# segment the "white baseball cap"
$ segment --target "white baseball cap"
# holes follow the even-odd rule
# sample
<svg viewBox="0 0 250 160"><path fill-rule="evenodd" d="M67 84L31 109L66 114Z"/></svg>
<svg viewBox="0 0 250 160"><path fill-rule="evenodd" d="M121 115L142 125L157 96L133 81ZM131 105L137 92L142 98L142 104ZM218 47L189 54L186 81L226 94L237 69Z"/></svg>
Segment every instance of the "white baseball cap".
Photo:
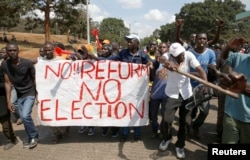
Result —
<svg viewBox="0 0 250 160"><path fill-rule="evenodd" d="M131 35L125 36L126 41L127 40L134 39L137 39L140 43L140 39L138 35L134 34L129 34Z"/></svg>
<svg viewBox="0 0 250 160"><path fill-rule="evenodd" d="M169 53L175 57L176 57L182 53L185 52L185 48L179 43L173 43L169 48Z"/></svg>

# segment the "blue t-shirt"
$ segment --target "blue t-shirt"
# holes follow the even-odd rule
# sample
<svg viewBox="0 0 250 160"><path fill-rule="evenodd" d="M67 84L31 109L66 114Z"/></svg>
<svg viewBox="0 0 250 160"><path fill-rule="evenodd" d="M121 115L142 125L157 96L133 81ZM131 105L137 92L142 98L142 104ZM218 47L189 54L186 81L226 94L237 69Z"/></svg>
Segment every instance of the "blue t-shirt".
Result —
<svg viewBox="0 0 250 160"><path fill-rule="evenodd" d="M214 51L208 48L206 48L206 50L202 53L198 53L193 49L188 50L193 53L201 65L201 66L206 73L208 72L207 66L211 64L214 65L216 65L216 57ZM200 83L198 81L191 79L191 84L193 88L199 85ZM197 71L191 68L190 71L191 72L195 72Z"/></svg>
<svg viewBox="0 0 250 160"><path fill-rule="evenodd" d="M245 122L250 123L250 97L240 94L240 97L237 99L234 98L229 96L226 96L225 107L225 113L234 118L242 122ZM250 55L248 54L236 53L230 52L226 61L226 63L232 67L233 71L240 73L243 73L247 78L249 84L250 82L250 73L249 69L250 65Z"/></svg>

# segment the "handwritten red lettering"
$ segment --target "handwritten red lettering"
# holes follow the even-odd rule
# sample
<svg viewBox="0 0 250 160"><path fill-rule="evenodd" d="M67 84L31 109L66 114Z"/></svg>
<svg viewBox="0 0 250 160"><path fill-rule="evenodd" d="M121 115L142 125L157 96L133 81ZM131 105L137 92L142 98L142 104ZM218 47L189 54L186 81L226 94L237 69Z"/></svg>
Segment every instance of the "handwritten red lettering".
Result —
<svg viewBox="0 0 250 160"><path fill-rule="evenodd" d="M115 64L111 62L113 61L108 61L108 77L107 75L108 79L110 79L112 74L117 75L117 72L121 70L121 66L118 65L118 68L117 66L113 67L114 65L111 64Z"/></svg>
<svg viewBox="0 0 250 160"><path fill-rule="evenodd" d="M49 74L48 72L50 71L54 74L51 76L55 75L56 77L60 77L61 76L60 67L61 69L61 64L58 64L58 67L56 72L53 68L50 67L52 66L46 65L45 68L45 72L44 79L47 79Z"/></svg>
<svg viewBox="0 0 250 160"><path fill-rule="evenodd" d="M40 105L40 116L42 121L52 121L52 119L46 118L45 117L44 113L45 111L49 111L50 109L50 107L45 107L47 108L44 107L45 103L51 101L50 99L43 99L45 100L41 100Z"/></svg>
<svg viewBox="0 0 250 160"><path fill-rule="evenodd" d="M72 76L74 75L74 77L81 79L92 79L99 80L108 79L116 76L123 80L124 79L128 79L134 77L140 77L145 73L149 74L149 70L147 66L146 65L129 63L119 62L113 61L101 61L95 62L83 60L84 61L79 61L71 62L67 61L62 63L58 63L58 65L56 66L52 66L48 64L45 66L44 79L48 79L48 77L54 77L59 78L64 80L68 79ZM108 66L105 68L103 68L103 64L107 63L108 62Z"/></svg>
<svg viewBox="0 0 250 160"><path fill-rule="evenodd" d="M86 115L85 112L86 107L91 107L92 103L91 102L87 102L89 103L86 103L83 107L82 113L84 117L84 118L89 119L93 119L93 117L89 116Z"/></svg>
<svg viewBox="0 0 250 160"><path fill-rule="evenodd" d="M105 100L110 104L116 103L121 97L121 84L118 80L114 79L110 79L110 80L105 81L103 87L103 95ZM117 90L116 95L115 93L110 96L108 96L109 90L105 90L110 83L113 87L112 88ZM113 98L113 97L115 98L112 102L111 97ZM115 92L114 89L113 92ZM115 95L116 97L116 98L114 97Z"/></svg>
<svg viewBox="0 0 250 160"><path fill-rule="evenodd" d="M141 70L142 72L146 72L149 77L150 70L149 72L149 67L145 65L141 65Z"/></svg>
<svg viewBox="0 0 250 160"><path fill-rule="evenodd" d="M96 74L95 79L100 80L105 79L104 75L101 76L101 74L103 74L105 70L102 68L100 67L103 66L104 63L106 63L106 61L98 61L96 64L96 70L95 68Z"/></svg>
<svg viewBox="0 0 250 160"><path fill-rule="evenodd" d="M80 79L81 77L81 80L84 76L85 75L92 79L93 78L95 78L91 76L91 72L95 72L95 66L93 62L91 61L82 61L82 65L80 73L81 73Z"/></svg>
<svg viewBox="0 0 250 160"><path fill-rule="evenodd" d="M122 69L121 65L123 64L120 62L118 64L119 71L118 69L119 73L117 74L119 74L119 78L122 79L128 79L130 77L131 71L131 63L126 63L127 67L127 74L126 76L124 72L126 71L122 71L121 67Z"/></svg>
<svg viewBox="0 0 250 160"><path fill-rule="evenodd" d="M125 103L124 102L120 102L116 104L115 109L115 114L114 112L115 115L116 120L117 119L121 119L125 117L127 113L127 109ZM120 117L119 115L119 111L122 106L123 108L123 113Z"/></svg>
<svg viewBox="0 0 250 160"><path fill-rule="evenodd" d="M133 68L132 69L133 76L136 75L137 77L141 77L142 76L141 65L141 64L137 65L132 65Z"/></svg>
<svg viewBox="0 0 250 160"><path fill-rule="evenodd" d="M103 106L107 104L108 103L94 103L100 107L99 113L99 117L102 118L104 117L102 117L103 115Z"/></svg>
<svg viewBox="0 0 250 160"><path fill-rule="evenodd" d="M87 119L93 119L94 117L87 114L88 113L95 113L92 111L95 111L99 118L100 119L108 117L112 117L117 119L121 119L124 118L129 115L130 119L133 119L134 116L141 118L144 118L145 110L145 102L143 101L141 105L140 110L136 106L136 105L130 102L129 103L121 102L121 101L114 104L109 104L105 102L99 102L93 103L89 102L83 103L84 102L78 100L74 100L71 102L70 117L62 117L64 116L59 117L59 111L66 107L64 107L59 105L59 100L56 100L56 107L45 107L45 103L46 105L49 101L49 104L53 104L51 99L43 99L45 100L41 100L41 104L40 108L41 114L41 120L44 121L52 121L53 119L44 117L44 113L49 111L53 112L52 108L54 108L55 114L55 119L53 120L60 121L64 121L68 120L68 118L76 120L80 120L84 118ZM84 117L78 116L82 114L82 115ZM78 117L75 116L77 113Z"/></svg>
<svg viewBox="0 0 250 160"><path fill-rule="evenodd" d="M112 117L111 107L113 106L109 105L108 106L107 117Z"/></svg>
<svg viewBox="0 0 250 160"><path fill-rule="evenodd" d="M63 120L67 120L67 118L65 117L59 117L58 113L59 115L58 110L59 112L59 102L60 101L56 100L56 113L55 111L56 115L55 113L55 119L58 121Z"/></svg>
<svg viewBox="0 0 250 160"><path fill-rule="evenodd" d="M84 82L82 82L82 84L80 88L80 92L79 99L82 100L83 99L84 91L85 87L86 89L89 94L90 96L91 94L92 99L97 101L99 99L102 83L102 81L100 81L96 92L95 97L93 94L91 90L94 90L92 88L88 88L90 87Z"/></svg>
<svg viewBox="0 0 250 160"><path fill-rule="evenodd" d="M75 106L75 104L80 102L82 101L72 101L72 105L71 116L72 119L82 119L82 117L74 117L74 112L80 110L79 106L77 109Z"/></svg>
<svg viewBox="0 0 250 160"><path fill-rule="evenodd" d="M141 119L142 118L144 117L145 103L143 99L142 106L141 105L142 109L140 113L138 109L135 105L134 107L134 104L130 103L129 104L130 118L132 119L133 116L135 116L132 114L136 113L138 114L134 114L137 115L139 115ZM133 112L133 108L134 110L136 112Z"/></svg>
<svg viewBox="0 0 250 160"><path fill-rule="evenodd" d="M38 76L40 95L38 93L40 120L46 125L63 125L67 124L80 125L91 125L96 124L98 126L113 125L118 126L131 125L146 124L147 118L147 98L145 91L141 91L141 89L147 89L146 83L142 82L149 74L149 69L146 65L120 62L116 61L84 61L58 61L51 63L38 63L39 70L43 76ZM140 97L128 93L130 92L137 92ZM97 124L96 119L99 120Z"/></svg>
<svg viewBox="0 0 250 160"><path fill-rule="evenodd" d="M62 70L61 73L62 71L61 78L64 79L68 79L71 75L72 71L72 67L70 62L66 62L64 63L63 64L61 70Z"/></svg>

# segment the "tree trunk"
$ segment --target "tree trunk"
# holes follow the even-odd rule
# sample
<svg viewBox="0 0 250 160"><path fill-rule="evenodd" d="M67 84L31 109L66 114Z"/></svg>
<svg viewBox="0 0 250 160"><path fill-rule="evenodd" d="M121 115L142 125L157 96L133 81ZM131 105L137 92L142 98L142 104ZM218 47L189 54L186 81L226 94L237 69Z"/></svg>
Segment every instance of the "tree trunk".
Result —
<svg viewBox="0 0 250 160"><path fill-rule="evenodd" d="M50 6L51 0L47 0L46 4L45 13L45 21L44 25L45 35L45 41L50 41Z"/></svg>

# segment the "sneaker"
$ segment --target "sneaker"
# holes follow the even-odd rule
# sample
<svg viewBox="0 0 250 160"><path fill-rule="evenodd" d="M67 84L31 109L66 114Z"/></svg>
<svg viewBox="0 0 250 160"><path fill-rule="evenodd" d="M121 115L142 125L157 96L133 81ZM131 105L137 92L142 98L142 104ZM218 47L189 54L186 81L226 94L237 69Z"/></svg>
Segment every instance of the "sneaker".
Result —
<svg viewBox="0 0 250 160"><path fill-rule="evenodd" d="M23 122L21 121L23 120L19 118L16 123L17 125L21 125Z"/></svg>
<svg viewBox="0 0 250 160"><path fill-rule="evenodd" d="M173 140L171 139L170 139L166 141L164 140L163 139L159 146L159 150L163 151L167 150L169 143Z"/></svg>
<svg viewBox="0 0 250 160"><path fill-rule="evenodd" d="M79 128L78 133L82 134L83 133L87 130L87 127L82 126L81 128L80 126L80 130Z"/></svg>
<svg viewBox="0 0 250 160"><path fill-rule="evenodd" d="M89 128L88 135L91 136L95 134L94 129L93 128Z"/></svg>
<svg viewBox="0 0 250 160"><path fill-rule="evenodd" d="M119 132L113 132L111 136L114 138L118 137L119 136Z"/></svg>
<svg viewBox="0 0 250 160"><path fill-rule="evenodd" d="M8 141L7 142L4 146L4 150L7 150L15 146L18 142L17 138L15 141L16 142L11 142L10 140Z"/></svg>
<svg viewBox="0 0 250 160"><path fill-rule="evenodd" d="M23 142L23 148L29 148L30 140L27 140Z"/></svg>
<svg viewBox="0 0 250 160"><path fill-rule="evenodd" d="M108 133L105 129L102 133L102 136L105 137L109 134Z"/></svg>
<svg viewBox="0 0 250 160"><path fill-rule="evenodd" d="M185 157L185 155L184 148L182 148L176 147L175 150L176 150L176 154L177 158L182 159L186 158Z"/></svg>
<svg viewBox="0 0 250 160"><path fill-rule="evenodd" d="M31 138L29 145L29 149L32 149L36 147L38 143L38 139L37 138L33 138L32 140Z"/></svg>

